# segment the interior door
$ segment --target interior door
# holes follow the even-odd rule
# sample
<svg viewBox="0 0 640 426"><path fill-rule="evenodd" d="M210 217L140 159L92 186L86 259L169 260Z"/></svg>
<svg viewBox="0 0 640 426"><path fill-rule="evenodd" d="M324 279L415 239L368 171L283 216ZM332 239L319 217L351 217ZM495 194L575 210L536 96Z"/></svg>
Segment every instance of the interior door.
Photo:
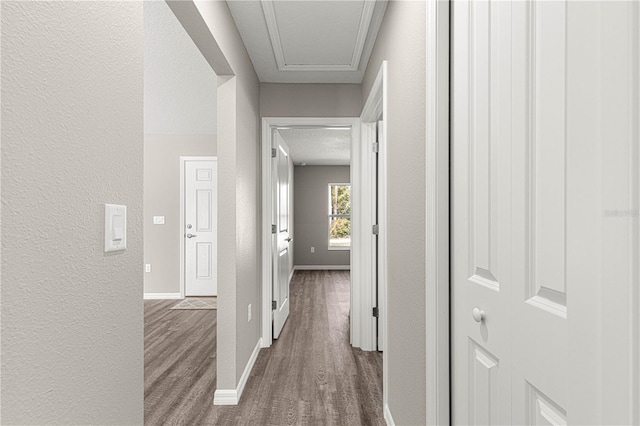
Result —
<svg viewBox="0 0 640 426"><path fill-rule="evenodd" d="M633 382L638 358L629 337L633 335L632 308L637 289L637 205L638 177L639 18L637 2L512 1L453 1L452 34L452 189L452 411L454 424L629 424L637 422L638 393Z"/></svg>
<svg viewBox="0 0 640 426"><path fill-rule="evenodd" d="M217 270L216 266L217 252L217 162L212 160L187 160L184 168L185 176L185 227L183 235L185 242L185 296L217 296Z"/></svg>
<svg viewBox="0 0 640 426"><path fill-rule="evenodd" d="M274 276L273 295L275 303L275 308L273 314L273 338L278 338L289 314L289 275L290 243L291 239L289 233L289 203L290 199L289 176L289 148L276 130L274 139L276 144L274 161L275 187L275 217L274 215L276 229L275 240L275 249L273 253Z"/></svg>

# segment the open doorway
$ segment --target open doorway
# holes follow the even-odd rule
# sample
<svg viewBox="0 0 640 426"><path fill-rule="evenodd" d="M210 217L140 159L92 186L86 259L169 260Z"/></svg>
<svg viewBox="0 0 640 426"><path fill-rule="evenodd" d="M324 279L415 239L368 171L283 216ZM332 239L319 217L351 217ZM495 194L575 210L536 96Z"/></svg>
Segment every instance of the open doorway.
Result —
<svg viewBox="0 0 640 426"><path fill-rule="evenodd" d="M167 3L146 1L144 7L145 48L144 53L144 260L144 406L145 424L172 423L177 416L184 416L186 404L197 399L202 406L209 406L216 384L217 287L217 76ZM195 382L209 390L204 394L198 393Z"/></svg>

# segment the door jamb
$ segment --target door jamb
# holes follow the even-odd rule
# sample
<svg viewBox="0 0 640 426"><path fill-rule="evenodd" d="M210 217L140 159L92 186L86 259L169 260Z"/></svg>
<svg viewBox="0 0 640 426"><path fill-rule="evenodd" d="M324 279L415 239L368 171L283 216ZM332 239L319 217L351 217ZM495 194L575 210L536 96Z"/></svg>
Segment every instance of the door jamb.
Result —
<svg viewBox="0 0 640 426"><path fill-rule="evenodd" d="M426 24L427 33L426 42L426 224L426 257L425 262L426 270L426 326L426 417L428 425L450 424L451 403L450 392L450 299L450 249L449 198L450 194L449 155L450 138L449 130L450 75L450 0L427 1Z"/></svg>
<svg viewBox="0 0 640 426"><path fill-rule="evenodd" d="M388 355L387 344L388 340L387 301L388 296L387 283L387 243L388 239L387 220L387 120L388 116L387 107L387 87L388 63L385 59L382 63L368 95L360 118L362 126L363 141L375 142L375 125L382 117L383 123L381 141L378 154L378 222L379 226L378 245L378 264L375 265L370 229L364 229L366 233L361 236L363 249L361 261L363 265L362 271L366 274L371 274L374 267L378 267L379 325L380 349L383 353L383 408L385 419L389 424L393 424L388 405ZM363 179L365 183L363 207L367 205L371 206L371 195L373 182L367 187L366 176L371 176L374 159L371 147L363 144L361 148L365 150L363 157ZM375 350L375 327L374 322L370 320L371 340L372 350ZM371 303L375 303L375 288L367 288L362 284L364 291L370 292L373 299ZM363 283L374 282L365 275ZM363 324L365 330L368 324Z"/></svg>
<svg viewBox="0 0 640 426"><path fill-rule="evenodd" d="M180 212L179 216L180 234L180 299L184 299L186 294L185 265L185 241L184 237L185 223L185 187L186 183L185 174L185 163L188 161L215 161L217 164L217 156L180 156ZM217 263L217 259L213 260ZM215 178L217 181L217 176Z"/></svg>
<svg viewBox="0 0 640 426"><path fill-rule="evenodd" d="M291 117L262 117L262 137L261 164L262 188L261 192L262 198L261 204L262 210L261 220L262 228L262 241L261 278L262 284L261 343L262 347L270 347L273 341L271 322L272 318L272 311L271 307L272 295L271 279L273 270L271 261L272 245L271 222L272 203L271 196L271 184L272 180L271 165L272 129L276 127L305 126L325 126L329 127L352 126L352 154L355 142L359 142L360 128L360 118L346 117L333 118ZM351 180L352 188L357 184L354 180L354 169L352 163L351 172ZM356 241L352 241L352 253L359 249L353 245Z"/></svg>

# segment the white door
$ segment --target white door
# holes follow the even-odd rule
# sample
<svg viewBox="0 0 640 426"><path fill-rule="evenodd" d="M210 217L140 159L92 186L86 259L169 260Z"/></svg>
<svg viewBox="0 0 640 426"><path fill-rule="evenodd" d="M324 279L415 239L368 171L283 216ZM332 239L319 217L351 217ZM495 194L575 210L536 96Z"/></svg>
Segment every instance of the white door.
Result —
<svg viewBox="0 0 640 426"><path fill-rule="evenodd" d="M273 312L273 338L278 338L289 314L289 270L290 244L291 239L289 235L289 200L290 196L289 179L289 148L276 131L275 134L275 151L276 155L272 162L275 178L274 204L275 210L274 221L276 228L273 256L273 269L274 273L273 286L273 299L275 303L275 308Z"/></svg>
<svg viewBox="0 0 640 426"><path fill-rule="evenodd" d="M217 252L217 160L187 160L184 167L185 177L184 199L185 212L184 220L185 228L183 233L185 252L185 296L217 296L217 270L216 266Z"/></svg>
<svg viewBox="0 0 640 426"><path fill-rule="evenodd" d="M630 424L637 420L638 395L634 385L638 356L632 340L632 300L637 300L638 230L638 119L640 37L638 2L513 1L460 1L453 2L452 33L452 165L452 411L454 424Z"/></svg>

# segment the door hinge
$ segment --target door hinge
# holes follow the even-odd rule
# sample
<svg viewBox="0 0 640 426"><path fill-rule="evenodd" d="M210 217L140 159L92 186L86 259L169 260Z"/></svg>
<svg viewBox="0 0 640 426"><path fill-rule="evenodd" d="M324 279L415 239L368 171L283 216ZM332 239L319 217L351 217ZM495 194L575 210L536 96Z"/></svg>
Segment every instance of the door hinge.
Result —
<svg viewBox="0 0 640 426"><path fill-rule="evenodd" d="M276 148L272 148L271 153L272 158L275 158L277 156L277 152Z"/></svg>
<svg viewBox="0 0 640 426"><path fill-rule="evenodd" d="M379 224L374 224L372 227L372 231L373 235L379 235Z"/></svg>
<svg viewBox="0 0 640 426"><path fill-rule="evenodd" d="M373 307L373 317L378 318L379 316L379 308L377 307Z"/></svg>
<svg viewBox="0 0 640 426"><path fill-rule="evenodd" d="M272 234L278 233L277 232L277 227L274 223L271 228L271 230Z"/></svg>
<svg viewBox="0 0 640 426"><path fill-rule="evenodd" d="M273 300L275 301L272 301L272 310L276 310L277 308L277 301Z"/></svg>
<svg viewBox="0 0 640 426"><path fill-rule="evenodd" d="M372 150L374 153L378 153L379 151L379 144L380 143L376 142L372 144Z"/></svg>

